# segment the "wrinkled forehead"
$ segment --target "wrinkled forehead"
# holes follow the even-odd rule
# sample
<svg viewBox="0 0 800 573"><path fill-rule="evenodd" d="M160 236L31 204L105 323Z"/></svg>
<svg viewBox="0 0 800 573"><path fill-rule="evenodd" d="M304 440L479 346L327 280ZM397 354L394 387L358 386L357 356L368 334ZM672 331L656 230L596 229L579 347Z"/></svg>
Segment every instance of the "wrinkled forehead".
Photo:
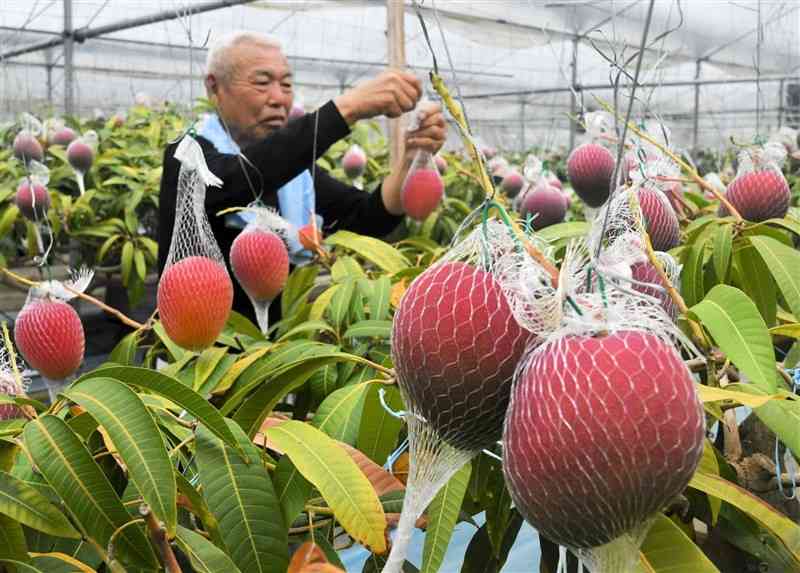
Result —
<svg viewBox="0 0 800 573"><path fill-rule="evenodd" d="M241 78L252 79L263 76L279 80L290 77L292 73L287 59L280 48L256 44L247 42L243 42L231 50L231 62L235 75Z"/></svg>

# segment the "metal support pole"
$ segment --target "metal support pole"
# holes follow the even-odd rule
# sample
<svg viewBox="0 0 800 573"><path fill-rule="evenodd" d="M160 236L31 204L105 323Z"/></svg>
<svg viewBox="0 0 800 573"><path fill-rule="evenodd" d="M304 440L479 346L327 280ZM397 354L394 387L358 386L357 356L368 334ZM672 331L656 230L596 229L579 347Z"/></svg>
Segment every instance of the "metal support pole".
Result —
<svg viewBox="0 0 800 573"><path fill-rule="evenodd" d="M75 111L74 108L74 42L72 24L72 0L63 0L64 46L64 109L65 115L73 115Z"/></svg>
<svg viewBox="0 0 800 573"><path fill-rule="evenodd" d="M782 126L783 115L784 107L784 87L785 83L782 79L779 84L778 99L778 121L777 123L779 130Z"/></svg>
<svg viewBox="0 0 800 573"><path fill-rule="evenodd" d="M387 20L387 36L389 67L403 70L406 64L405 49L404 20L405 16L404 9L404 0L386 0ZM402 118L389 119L389 140L390 162L393 163L400 159L403 152L402 129Z"/></svg>
<svg viewBox="0 0 800 573"><path fill-rule="evenodd" d="M693 150L697 150L698 146L699 117L700 87L699 82L694 85L694 99L693 122ZM700 79L702 60L696 60L695 80L698 81Z"/></svg>
<svg viewBox="0 0 800 573"><path fill-rule="evenodd" d="M48 49L49 50L45 50L45 62L46 78L47 100L52 114L53 102L53 82L52 80L53 64L52 50Z"/></svg>
<svg viewBox="0 0 800 573"><path fill-rule="evenodd" d="M577 122L572 118L576 118L578 112L577 107L576 87L577 81L577 61L579 41L577 37L572 40L571 76L570 103L570 112L571 118L570 123L569 146L570 150L574 148L575 144L577 129Z"/></svg>

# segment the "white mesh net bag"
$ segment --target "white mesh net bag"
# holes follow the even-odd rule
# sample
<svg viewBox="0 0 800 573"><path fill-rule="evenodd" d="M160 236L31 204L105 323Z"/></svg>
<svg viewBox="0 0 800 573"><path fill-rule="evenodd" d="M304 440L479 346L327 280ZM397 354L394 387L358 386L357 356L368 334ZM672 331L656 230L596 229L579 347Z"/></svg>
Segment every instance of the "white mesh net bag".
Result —
<svg viewBox="0 0 800 573"><path fill-rule="evenodd" d="M71 279L63 282L54 280L43 282L29 289L25 304L16 317L14 329L14 336L17 347L27 363L38 371L46 381L51 394L51 399L55 398L55 389L78 370L83 360L85 345L84 329L79 315L68 302L87 289L93 277L93 272L83 269L75 273Z"/></svg>
<svg viewBox="0 0 800 573"><path fill-rule="evenodd" d="M230 262L234 275L247 294L254 308L258 324L262 332L266 335L268 328L268 313L271 302L275 299L285 286L289 271L289 255L286 244L291 225L272 208L252 206L244 210L248 215L249 222L231 245L230 254Z"/></svg>
<svg viewBox="0 0 800 573"><path fill-rule="evenodd" d="M704 417L691 375L675 346L680 334L658 304L608 285L597 292L576 295L576 307L567 306L560 328L526 356L517 371L503 434L504 475L516 507L541 534L573 551L595 573L626 573L638 562L638 550L655 515L686 487L703 453Z"/></svg>
<svg viewBox="0 0 800 573"><path fill-rule="evenodd" d="M232 307L233 287L221 252L212 232L204 207L207 186L221 186L222 182L208 169L200 145L189 135L185 135L178 146L174 155L181 163L178 181L176 213L171 244L164 270L160 278L157 296L159 314L165 331L174 342L187 350L199 351L213 344L223 329Z"/></svg>
<svg viewBox="0 0 800 573"><path fill-rule="evenodd" d="M395 541L384 572L395 572L401 569L415 521L448 479L471 458L499 439L514 370L526 347L537 336L527 328L537 323L527 305L526 281L530 281L550 297L556 294L547 274L527 253L505 224L488 219L454 245L447 255L416 278L404 294L394 318L391 345L398 382L407 410L410 465L405 499Z"/></svg>
<svg viewBox="0 0 800 573"><path fill-rule="evenodd" d="M786 148L782 143L771 141L762 146L756 145L745 148L738 154L739 163L736 177L727 188L726 197L744 219L754 222L761 222L773 218L783 218L787 214L791 199L791 191L781 169L787 155ZM727 209L721 205L719 214L728 215Z"/></svg>
<svg viewBox="0 0 800 573"><path fill-rule="evenodd" d="M0 342L0 393L9 397L24 396L26 392L29 381L19 373L22 369L17 361L12 361L12 357L9 350ZM24 415L20 407L14 404L0 403L0 420L6 420L24 417Z"/></svg>
<svg viewBox="0 0 800 573"><path fill-rule="evenodd" d="M662 286L636 280L635 265L647 264L643 217L635 189L620 188L599 214L588 236L587 248L572 244L564 260L559 287L570 297L557 328L544 335L540 345L531 348L517 370L503 433L504 472L511 496L523 516L547 538L572 550L594 573L626 573L638 560L638 550L656 514L685 488L700 459L704 434L704 414L696 393L693 377L684 363L678 345L694 350L661 304ZM678 267L669 256L657 255L670 281L677 277Z"/></svg>

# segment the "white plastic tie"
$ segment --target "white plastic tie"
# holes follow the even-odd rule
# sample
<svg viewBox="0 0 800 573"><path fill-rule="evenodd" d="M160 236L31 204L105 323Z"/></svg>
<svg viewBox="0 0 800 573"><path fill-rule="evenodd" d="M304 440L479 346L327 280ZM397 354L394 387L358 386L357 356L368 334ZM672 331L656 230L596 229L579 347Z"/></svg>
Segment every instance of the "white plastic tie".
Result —
<svg viewBox="0 0 800 573"><path fill-rule="evenodd" d="M179 143L175 153L175 158L179 160L185 169L197 172L203 182L207 186L221 187L224 183L220 179L209 170L200 144L190 135L186 134Z"/></svg>

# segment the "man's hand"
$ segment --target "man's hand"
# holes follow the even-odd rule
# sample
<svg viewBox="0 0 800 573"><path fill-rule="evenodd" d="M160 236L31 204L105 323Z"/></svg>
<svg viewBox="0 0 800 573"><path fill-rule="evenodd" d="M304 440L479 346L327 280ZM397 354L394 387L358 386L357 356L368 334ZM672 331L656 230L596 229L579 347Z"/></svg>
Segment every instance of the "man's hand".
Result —
<svg viewBox="0 0 800 573"><path fill-rule="evenodd" d="M335 98L334 103L345 121L350 125L361 119L366 119L383 115L394 118L414 109L422 94L422 86L420 80L410 73L394 70L390 70L382 73L376 77L360 84L354 88Z"/></svg>
<svg viewBox="0 0 800 573"><path fill-rule="evenodd" d="M440 105L434 102L427 102L419 107L417 112L419 119L419 127L413 131L407 131L405 135L405 153L408 160L413 159L414 154L421 149L436 154L445 143L447 130L445 118Z"/></svg>

